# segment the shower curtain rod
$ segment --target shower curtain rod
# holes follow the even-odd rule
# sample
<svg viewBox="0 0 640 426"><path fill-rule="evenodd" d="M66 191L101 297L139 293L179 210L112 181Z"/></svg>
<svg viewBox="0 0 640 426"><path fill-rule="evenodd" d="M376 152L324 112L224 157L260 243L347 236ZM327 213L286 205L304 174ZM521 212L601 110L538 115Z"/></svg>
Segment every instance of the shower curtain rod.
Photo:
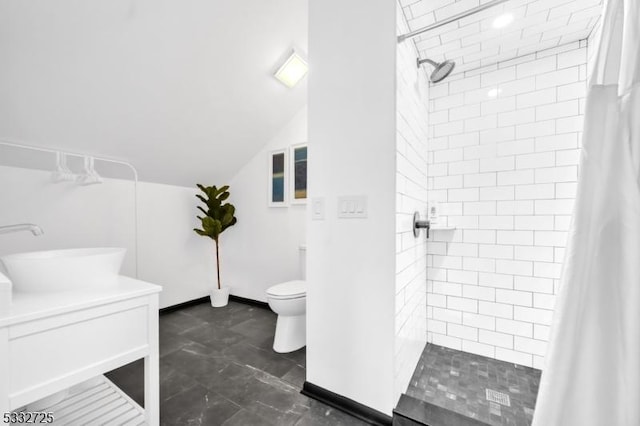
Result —
<svg viewBox="0 0 640 426"><path fill-rule="evenodd" d="M510 0L493 0L475 8L462 12L435 23L402 35L398 36L398 44L406 40L440 27L463 18L476 14L485 10L509 1Z"/></svg>

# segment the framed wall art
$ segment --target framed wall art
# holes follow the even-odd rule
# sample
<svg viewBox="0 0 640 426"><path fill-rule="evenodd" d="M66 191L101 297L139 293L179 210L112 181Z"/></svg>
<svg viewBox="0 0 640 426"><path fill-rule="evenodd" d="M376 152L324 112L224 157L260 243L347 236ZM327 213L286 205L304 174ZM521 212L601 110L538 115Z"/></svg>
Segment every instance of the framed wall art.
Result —
<svg viewBox="0 0 640 426"><path fill-rule="evenodd" d="M288 204L287 190L288 182L288 176L287 149L271 151L268 158L269 162L268 197L268 205L271 207L286 207Z"/></svg>
<svg viewBox="0 0 640 426"><path fill-rule="evenodd" d="M293 204L304 204L307 200L307 189L308 153L308 149L306 144L297 144L290 147L290 168L291 172L290 193L290 202Z"/></svg>

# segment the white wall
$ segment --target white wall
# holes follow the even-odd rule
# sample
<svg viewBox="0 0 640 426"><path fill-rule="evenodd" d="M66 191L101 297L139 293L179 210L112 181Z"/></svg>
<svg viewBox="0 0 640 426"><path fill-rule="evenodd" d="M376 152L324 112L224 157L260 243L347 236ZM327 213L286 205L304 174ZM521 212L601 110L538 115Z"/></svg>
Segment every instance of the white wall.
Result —
<svg viewBox="0 0 640 426"><path fill-rule="evenodd" d="M390 415L394 404L393 383L395 268L395 164L396 138L395 107L396 17L395 2L373 2L366 0L324 0L310 2L309 29L309 123L310 185L311 197L325 199L325 220L307 220L308 257L307 268L307 381ZM368 217L364 219L337 219L337 196L364 195L368 197Z"/></svg>
<svg viewBox="0 0 640 426"><path fill-rule="evenodd" d="M102 2L3 0L0 4L0 57L6 66L0 68L0 137L17 138L34 144L128 160L139 169L141 180L190 187L195 180L228 179L257 153L306 103L307 95L305 81L291 90L271 76L294 46L305 52L307 43L307 0L181 1L163 0L113 0Z"/></svg>
<svg viewBox="0 0 640 426"><path fill-rule="evenodd" d="M266 301L266 288L280 282L302 278L299 246L306 244L306 205L295 204L285 208L275 207L268 207L268 161L272 150L287 148L293 144L307 142L307 108L304 108L252 159L230 180L231 202L236 206L238 223L223 234L221 238L221 271L223 283L231 287L232 294L256 300Z"/></svg>
<svg viewBox="0 0 640 426"><path fill-rule="evenodd" d="M185 187L139 183L139 277L163 285L161 307L205 296L215 279L213 243L192 232L197 223L195 179L207 184L231 183L240 223L222 236L222 276L236 294L264 300L264 288L275 282L299 277L297 247L303 240L304 205L276 211L266 208L267 173L264 146L272 138L272 147L305 141L304 114L295 115L306 103L306 80L292 90L271 77L273 70L293 46L306 51L307 1L292 0L229 2L194 1L187 3L119 0L91 5L62 0L54 4L39 1L36 6L17 1L0 2L0 56L13 66L0 68L0 139L11 138L33 144L125 159L136 165L143 181L181 184ZM133 207L128 182L108 181L99 187L81 188L74 185L51 185L47 173L22 169L0 176L0 224L28 220L42 224L47 234L38 240L25 233L1 237L0 252L77 246L118 245L129 247L124 273L133 274ZM241 27L242 37L226 37Z"/></svg>
<svg viewBox="0 0 640 426"><path fill-rule="evenodd" d="M424 232L418 239L413 236L412 223L413 213L418 210L424 218L427 214L427 153L428 131L428 80L424 69L418 69L416 65L417 52L411 40L398 45L397 54L397 92L396 107L397 113L396 164L396 264L395 331L396 335L395 348L395 400L406 390L427 340L426 323L426 248L427 244ZM407 33L408 29L400 6L398 4L398 34Z"/></svg>
<svg viewBox="0 0 640 426"><path fill-rule="evenodd" d="M139 278L162 286L163 290L160 296L160 308L165 307L207 296L216 281L214 248L212 240L197 235L192 229L200 226L196 206L199 202L195 196L197 189L143 182L139 186L139 202L138 206L139 220Z"/></svg>
<svg viewBox="0 0 640 426"><path fill-rule="evenodd" d="M122 270L123 275L135 276L136 253L135 246L134 184L130 181L107 178L102 185L80 186L74 183L52 184L49 171L0 166L0 225L29 222L38 224L45 230L44 235L37 237L25 232L3 235L0 239L0 255L17 252L80 247L111 246L126 247L128 251ZM138 278L164 286L160 298L160 308L205 296L215 277L215 266L211 244L191 231L197 225L195 189L142 182L138 184Z"/></svg>
<svg viewBox="0 0 640 426"><path fill-rule="evenodd" d="M442 201L443 220L458 227L455 232L437 231L428 246L428 324L429 340L437 344L528 366L542 367L575 194L586 85L586 42L582 41L529 55L485 69L456 76L432 87L430 91L429 198ZM490 98L489 90L500 90L496 98Z"/></svg>
<svg viewBox="0 0 640 426"><path fill-rule="evenodd" d="M0 166L0 224L34 222L45 228L45 235L36 238L27 233L3 235L0 241L0 254L24 251L107 245L127 247L128 251L122 273L131 276L135 276L135 246L134 185L130 180L106 179L104 184L84 187L73 183L52 184L49 171ZM271 208L267 207L268 151L306 141L306 108L301 111L248 163L231 180L231 201L237 208L238 224L225 232L221 238L221 272L223 285L230 286L233 294L266 302L264 290L269 286L282 281L301 278L298 247L305 242L305 205L297 205L286 208ZM164 286L160 298L160 307L165 307L206 296L216 282L214 246L212 240L196 235L192 229L198 226L196 188L138 182L138 278ZM48 158L31 158L26 154L23 163L38 162L40 167L46 165ZM48 160L53 167L54 157L50 153ZM225 182L201 182L208 185Z"/></svg>
<svg viewBox="0 0 640 426"><path fill-rule="evenodd" d="M122 271L128 275L135 275L134 233L135 227L134 204L134 183L121 180L109 180L100 185L80 186L74 183L53 184L50 178L51 172L4 166L0 166L0 225L30 222L37 224L44 230L44 235L35 237L28 232L5 234L0 236L0 255L26 251L93 246L113 246L126 247L128 251ZM51 154L51 162L53 166L55 159Z"/></svg>

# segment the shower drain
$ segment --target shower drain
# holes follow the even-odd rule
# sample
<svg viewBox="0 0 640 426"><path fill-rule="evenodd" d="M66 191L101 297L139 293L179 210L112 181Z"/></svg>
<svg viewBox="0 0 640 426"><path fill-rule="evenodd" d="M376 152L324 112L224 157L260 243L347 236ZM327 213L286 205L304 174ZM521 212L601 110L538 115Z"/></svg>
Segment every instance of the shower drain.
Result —
<svg viewBox="0 0 640 426"><path fill-rule="evenodd" d="M497 403L504 406L510 407L510 400L509 395L494 390L488 389L486 389L486 398L488 401Z"/></svg>

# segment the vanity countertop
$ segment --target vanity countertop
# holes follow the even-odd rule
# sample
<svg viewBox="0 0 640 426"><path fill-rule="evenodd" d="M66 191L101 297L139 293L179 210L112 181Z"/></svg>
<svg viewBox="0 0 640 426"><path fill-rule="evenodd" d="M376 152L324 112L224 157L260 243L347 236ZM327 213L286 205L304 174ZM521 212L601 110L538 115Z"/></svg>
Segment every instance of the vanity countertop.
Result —
<svg viewBox="0 0 640 426"><path fill-rule="evenodd" d="M13 292L11 305L7 311L0 311L0 328L64 313L93 307L160 292L162 287L139 280L123 276L119 276L117 285L109 288L80 291L74 291L50 293L27 293Z"/></svg>

